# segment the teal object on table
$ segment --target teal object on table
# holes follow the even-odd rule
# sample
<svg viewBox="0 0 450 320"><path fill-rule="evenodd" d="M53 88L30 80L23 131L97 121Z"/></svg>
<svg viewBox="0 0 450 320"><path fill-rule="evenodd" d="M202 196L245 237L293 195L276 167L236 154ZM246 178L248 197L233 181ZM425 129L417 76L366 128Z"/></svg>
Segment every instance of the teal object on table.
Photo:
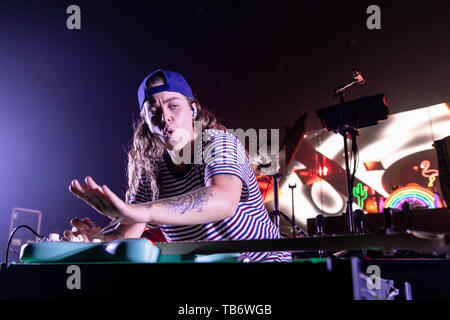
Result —
<svg viewBox="0 0 450 320"><path fill-rule="evenodd" d="M95 263L99 262L146 263L154 263L158 261L160 249L150 241L145 239L122 239L113 241L100 243L51 242L45 242L29 243L22 246L20 256L20 260L24 263Z"/></svg>

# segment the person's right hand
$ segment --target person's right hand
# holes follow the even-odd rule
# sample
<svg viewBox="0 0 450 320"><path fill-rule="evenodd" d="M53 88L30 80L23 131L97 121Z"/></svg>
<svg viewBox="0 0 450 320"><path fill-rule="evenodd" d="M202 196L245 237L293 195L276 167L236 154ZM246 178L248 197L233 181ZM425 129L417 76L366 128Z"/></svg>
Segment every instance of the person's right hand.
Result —
<svg viewBox="0 0 450 320"><path fill-rule="evenodd" d="M70 221L70 223L77 231L69 230L65 230L63 234L61 241L73 241L73 238L78 237L80 234L83 240L79 242L91 242L95 239L99 239L103 241L104 237L104 234L99 232L102 228L90 219L88 218L83 219L75 218Z"/></svg>

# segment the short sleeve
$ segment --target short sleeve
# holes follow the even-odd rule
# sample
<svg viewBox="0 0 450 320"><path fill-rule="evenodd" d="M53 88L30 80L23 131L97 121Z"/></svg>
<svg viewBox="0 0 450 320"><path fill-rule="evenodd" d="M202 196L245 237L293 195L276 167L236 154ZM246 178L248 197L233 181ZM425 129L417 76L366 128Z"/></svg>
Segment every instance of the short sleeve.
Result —
<svg viewBox="0 0 450 320"><path fill-rule="evenodd" d="M131 198L129 202L131 204L143 203L145 202L152 201L152 192L150 187L150 183L148 183L147 179L144 175L139 179L139 183L137 191L135 195L131 197Z"/></svg>
<svg viewBox="0 0 450 320"><path fill-rule="evenodd" d="M250 164L244 149L238 139L232 134L219 131L205 131L203 139L203 158L205 165L205 184L212 176L226 174L236 176L241 179L243 184L242 188L240 201L246 201L249 196L249 174Z"/></svg>

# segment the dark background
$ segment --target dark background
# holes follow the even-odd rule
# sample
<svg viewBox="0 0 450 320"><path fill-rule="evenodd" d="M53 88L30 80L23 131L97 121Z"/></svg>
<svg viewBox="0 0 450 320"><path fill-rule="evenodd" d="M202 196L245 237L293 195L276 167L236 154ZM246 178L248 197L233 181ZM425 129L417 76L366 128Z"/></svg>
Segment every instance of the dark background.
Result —
<svg viewBox="0 0 450 320"><path fill-rule="evenodd" d="M335 104L331 99L334 87L352 80L351 70L356 67L365 75L368 84L353 89L346 99L385 92L392 113L428 106L450 100L450 1L444 1L204 1L11 1L0 1L0 257L4 257L12 207L35 208L43 212L42 233L61 232L69 227L69 218L88 216L102 224L107 221L69 193L68 187L72 178L83 180L88 174L123 197L126 190L126 150L132 134L132 121L138 116L137 89L142 78L159 67L183 73L196 95L229 128L278 128L294 122L301 112L309 112L307 128L318 130L321 126L314 113L317 109ZM81 30L66 29L67 7L73 3L81 7ZM381 30L367 30L367 6L377 4L381 9Z"/></svg>

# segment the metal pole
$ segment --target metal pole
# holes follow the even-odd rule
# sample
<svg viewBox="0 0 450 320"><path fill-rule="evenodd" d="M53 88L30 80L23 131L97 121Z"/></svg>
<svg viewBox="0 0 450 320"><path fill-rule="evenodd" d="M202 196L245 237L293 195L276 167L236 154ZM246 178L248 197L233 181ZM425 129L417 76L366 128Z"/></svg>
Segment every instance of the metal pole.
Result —
<svg viewBox="0 0 450 320"><path fill-rule="evenodd" d="M296 238L295 225L296 227L295 219L294 202L294 189L296 188L296 184L293 185L289 184L289 188L291 189L292 199L292 225L293 231L292 229L293 237L294 238Z"/></svg>
<svg viewBox="0 0 450 320"><path fill-rule="evenodd" d="M350 175L351 177L349 162L348 149L347 142L347 138L346 134L347 132L344 128L342 133L344 140L344 152L345 160L346 172L347 190L348 196L346 213L347 211L347 229L350 233L354 233L354 226L352 206L352 189Z"/></svg>
<svg viewBox="0 0 450 320"><path fill-rule="evenodd" d="M280 219L279 212L278 185L278 181L279 175L277 172L274 176L273 174L274 192L274 223L277 228L279 228L279 221Z"/></svg>

